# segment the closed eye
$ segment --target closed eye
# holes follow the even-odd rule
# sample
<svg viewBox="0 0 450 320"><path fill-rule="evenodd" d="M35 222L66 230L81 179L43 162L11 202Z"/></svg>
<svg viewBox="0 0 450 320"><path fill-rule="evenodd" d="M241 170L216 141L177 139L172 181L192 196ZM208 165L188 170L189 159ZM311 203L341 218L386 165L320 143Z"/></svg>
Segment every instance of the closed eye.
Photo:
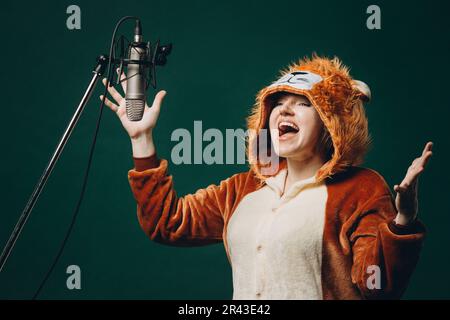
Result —
<svg viewBox="0 0 450 320"><path fill-rule="evenodd" d="M299 102L297 105L309 107L312 105L309 103L303 102ZM276 103L275 106L278 106L283 104L280 102Z"/></svg>
<svg viewBox="0 0 450 320"><path fill-rule="evenodd" d="M299 105L309 107L311 106L311 103L309 102L298 102L297 105ZM284 103L281 101L279 101L275 103L275 107L278 106L282 105Z"/></svg>

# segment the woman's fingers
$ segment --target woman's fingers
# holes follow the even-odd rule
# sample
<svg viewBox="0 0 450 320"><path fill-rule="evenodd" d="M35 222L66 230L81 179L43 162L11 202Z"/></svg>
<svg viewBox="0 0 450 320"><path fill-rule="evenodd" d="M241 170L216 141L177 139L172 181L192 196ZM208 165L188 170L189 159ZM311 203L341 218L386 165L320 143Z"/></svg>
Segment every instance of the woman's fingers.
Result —
<svg viewBox="0 0 450 320"><path fill-rule="evenodd" d="M427 164L432 155L432 151L428 151L423 157L422 155L422 159L421 164L424 169Z"/></svg>
<svg viewBox="0 0 450 320"><path fill-rule="evenodd" d="M117 104L120 105L123 99L123 98L119 92L112 86L108 86L108 91ZM102 81L105 86L106 86L107 80L105 77Z"/></svg>
<svg viewBox="0 0 450 320"><path fill-rule="evenodd" d="M405 187L398 186L400 185L395 185L394 187L394 191L398 193L403 193L407 190L406 189Z"/></svg>
<svg viewBox="0 0 450 320"><path fill-rule="evenodd" d="M124 92L125 94L127 89L127 84L126 77L124 73L123 73L121 74L120 75L120 81L122 88ZM120 68L117 68L116 71L119 76L119 74Z"/></svg>
<svg viewBox="0 0 450 320"><path fill-rule="evenodd" d="M433 144L432 142L428 142L425 146L423 152L422 151L421 161L421 165L424 169L432 155L432 150Z"/></svg>
<svg viewBox="0 0 450 320"><path fill-rule="evenodd" d="M118 106L112 102L107 98L105 98L105 105L109 107L110 109L116 113L117 113L117 112L119 108L119 106ZM100 95L100 100L103 100L104 96L102 95Z"/></svg>
<svg viewBox="0 0 450 320"><path fill-rule="evenodd" d="M433 144L432 142L428 142L425 146L423 150L422 155L414 160L408 170L405 180L410 184L415 181L424 170L428 162L432 155L432 148Z"/></svg>
<svg viewBox="0 0 450 320"><path fill-rule="evenodd" d="M394 185L394 191L400 194L413 194L414 190L415 192L417 188L417 181L411 183L403 181L402 182L400 185Z"/></svg>
<svg viewBox="0 0 450 320"><path fill-rule="evenodd" d="M415 177L412 177L406 176L400 184L398 185L402 192L406 190L413 184L414 178Z"/></svg>
<svg viewBox="0 0 450 320"><path fill-rule="evenodd" d="M403 180L400 184L400 187L407 189L414 185L414 184L423 170L415 166L417 165L412 164Z"/></svg>
<svg viewBox="0 0 450 320"><path fill-rule="evenodd" d="M429 142L426 144L422 153L422 156L426 154L427 152L432 151L433 143L434 142L429 141L431 142Z"/></svg>
<svg viewBox="0 0 450 320"><path fill-rule="evenodd" d="M155 97L151 108L156 112L159 114L161 105L162 105L162 102L167 93L165 90L162 90L158 92Z"/></svg>
<svg viewBox="0 0 450 320"><path fill-rule="evenodd" d="M405 196L409 194L410 194L410 189L409 191L408 186L405 186L401 184L402 185L395 185L394 187L394 191L401 195L405 195Z"/></svg>
<svg viewBox="0 0 450 320"><path fill-rule="evenodd" d="M397 194L395 202L398 211L403 213L407 212L409 217L415 217L417 213L417 205L418 183L418 179L420 175L423 171L426 165L432 154L432 142L428 142L425 146L422 153L420 157L416 158L412 163L408 169L405 177L402 182L398 185L394 185L394 190Z"/></svg>

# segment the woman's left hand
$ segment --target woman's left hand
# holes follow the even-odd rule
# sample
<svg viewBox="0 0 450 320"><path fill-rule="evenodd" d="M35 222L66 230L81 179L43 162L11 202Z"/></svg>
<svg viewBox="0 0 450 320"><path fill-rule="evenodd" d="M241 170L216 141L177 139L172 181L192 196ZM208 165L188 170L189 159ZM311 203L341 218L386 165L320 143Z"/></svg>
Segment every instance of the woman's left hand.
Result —
<svg viewBox="0 0 450 320"><path fill-rule="evenodd" d="M424 170L428 161L432 155L433 142L428 142L425 146L421 156L415 159L408 169L405 177L401 183L394 186L394 191L397 193L395 203L398 213L395 222L401 225L406 225L414 221L417 217L418 205L418 180L419 176Z"/></svg>

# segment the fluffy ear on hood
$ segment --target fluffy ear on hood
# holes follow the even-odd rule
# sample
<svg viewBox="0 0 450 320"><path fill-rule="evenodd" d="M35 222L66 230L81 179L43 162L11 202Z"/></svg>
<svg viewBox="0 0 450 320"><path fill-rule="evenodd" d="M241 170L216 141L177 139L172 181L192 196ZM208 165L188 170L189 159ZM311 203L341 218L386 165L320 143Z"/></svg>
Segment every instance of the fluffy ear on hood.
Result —
<svg viewBox="0 0 450 320"><path fill-rule="evenodd" d="M252 169L262 182L269 176L262 174L263 163L259 158L259 150L253 140L258 138L262 129L267 129L269 116L271 111L270 104L270 97L277 92L289 92L294 94L305 95L313 104L330 135L333 145L333 153L330 159L317 171L316 180L320 181L331 177L335 174L345 170L350 166L361 164L364 156L370 144L370 136L368 130L368 123L363 104L371 99L371 92L369 86L362 81L353 79L349 73L349 68L342 63L337 57L331 58L323 57L313 54L311 58L307 57L299 60L280 72L281 76L278 80L259 91L251 113L247 119L247 128L257 133L249 139L248 150L248 157ZM286 167L286 159L280 157L278 170L271 175L276 175L282 168ZM271 146L267 145L269 151Z"/></svg>
<svg viewBox="0 0 450 320"><path fill-rule="evenodd" d="M357 95L359 98L365 102L370 102L371 100L371 91L369 87L365 82L358 80L353 80L352 82L352 86L354 90L358 92Z"/></svg>

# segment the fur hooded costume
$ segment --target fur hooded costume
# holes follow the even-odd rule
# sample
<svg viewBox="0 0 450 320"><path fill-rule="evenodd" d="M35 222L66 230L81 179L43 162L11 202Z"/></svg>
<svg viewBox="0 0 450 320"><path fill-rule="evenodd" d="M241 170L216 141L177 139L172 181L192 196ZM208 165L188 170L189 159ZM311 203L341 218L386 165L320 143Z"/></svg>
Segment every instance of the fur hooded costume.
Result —
<svg viewBox="0 0 450 320"><path fill-rule="evenodd" d="M253 138L260 137L261 129L268 129L268 122L271 108L273 108L275 94L279 92L287 92L306 96L316 109L330 136L332 144L332 156L317 173L317 179L322 180L344 170L347 166L356 165L361 163L369 145L369 137L367 119L365 115L363 103L370 100L371 96L370 90L364 82L352 79L347 68L336 58L332 59L322 58L314 54L312 59L305 58L281 71L281 77L269 86L263 89L258 93L255 106L247 120L248 128L257 132ZM253 169L260 179L264 180L267 176L261 173L261 168L265 166L260 161L258 154L270 154L270 150L257 150L257 142L250 136L248 156ZM279 170L285 168L287 160L281 159Z"/></svg>
<svg viewBox="0 0 450 320"><path fill-rule="evenodd" d="M382 177L375 171L357 166L361 161L369 143L367 121L362 102L370 98L370 91L364 83L351 79L347 68L337 59L314 57L311 59L304 59L282 71L281 78L259 92L254 108L248 120L248 127L259 133L252 138L257 139L262 128L266 128L274 93L283 91L305 95L317 109L331 140L330 157L313 178L296 183L283 195L282 190L287 171L284 158L275 174L265 175L262 171L263 166L250 139L248 149L251 167L248 171L236 174L220 183L181 197L176 194L172 176L168 174L168 161L154 155L147 158L134 158L135 167L128 172L128 179L137 204L137 215L141 227L151 240L167 245L184 246L197 246L223 242L233 273L233 299L395 299L401 297L418 260L426 229L419 221L407 226L396 225L394 219L397 214L390 189ZM374 269L379 271L380 285L370 286Z"/></svg>

